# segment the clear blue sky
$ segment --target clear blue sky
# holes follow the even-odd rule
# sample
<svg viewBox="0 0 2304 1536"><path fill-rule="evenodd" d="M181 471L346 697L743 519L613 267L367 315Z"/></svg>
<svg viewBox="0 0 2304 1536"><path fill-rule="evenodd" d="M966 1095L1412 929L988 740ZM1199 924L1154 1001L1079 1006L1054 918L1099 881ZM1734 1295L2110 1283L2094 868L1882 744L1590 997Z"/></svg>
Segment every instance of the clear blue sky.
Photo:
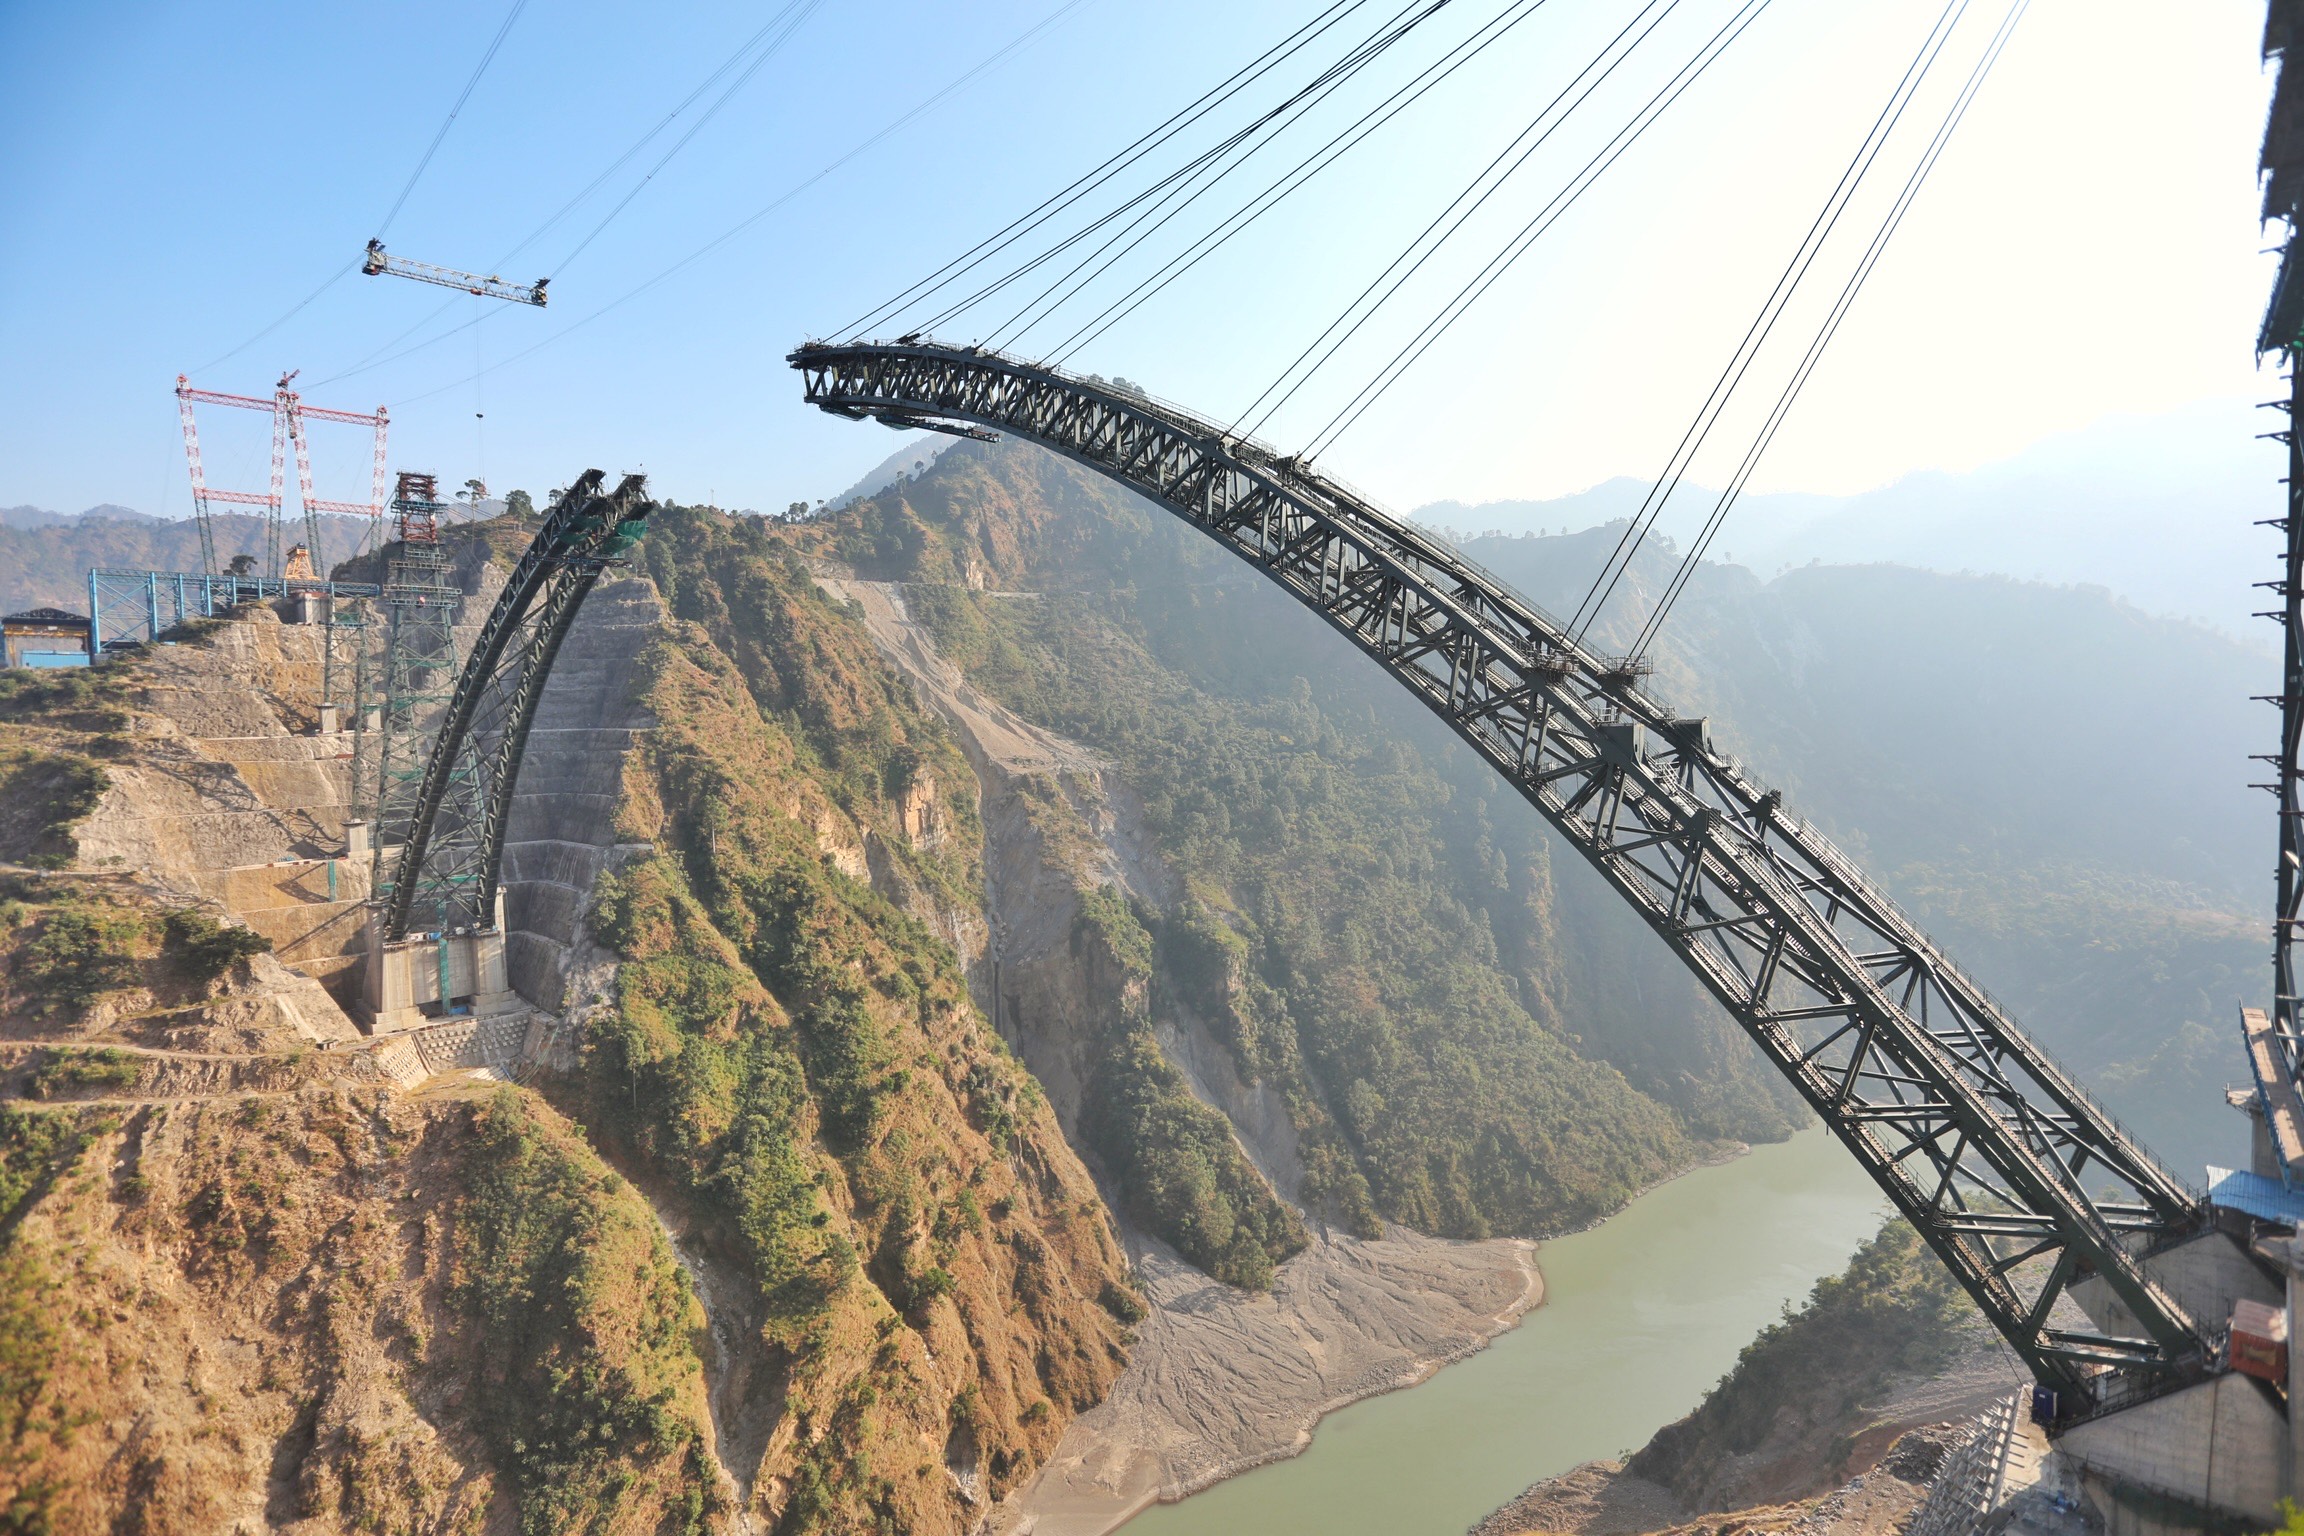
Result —
<svg viewBox="0 0 2304 1536"><path fill-rule="evenodd" d="M345 276L263 341L195 375L207 387L259 393L293 366L314 403L393 410L393 463L543 490L583 467L646 468L665 494L766 508L830 493L896 445L886 432L805 411L782 355L928 270L1132 137L1316 9L1311 0L1085 0L988 75L663 283L599 312L804 180L1055 9L1060 0L827 1L578 260L561 257L658 152L652 148L505 274L555 273L548 311L502 306L436 344L330 383L444 304L434 332L471 319L478 301L388 279ZM0 503L187 509L171 388L311 293L373 234L507 10L506 4L0 3ZM2255 220L2253 157L2269 80L2257 61L2258 0L2039 0L1755 485L1852 491L1919 467L1965 468L2105 416L2268 392L2248 345L2269 272ZM1653 474L1939 0L1777 0L1734 51L1325 463L1394 503L1563 493L1613 474ZM1077 361L1215 412L1234 411L1636 5L1634 0L1552 0L1541 14L1270 221ZM396 252L487 270L719 64L774 7L532 0L389 233ZM262 479L260 421L214 429L214 475ZM1685 0L1658 60L1732 10L1731 0ZM340 435L322 445L322 474L352 492L365 447ZM1541 176L1497 201L1490 244L1550 191ZM1494 12L1497 0L1456 0L1432 47ZM1326 419L1318 389L1270 435L1291 442ZM1419 321L1450 285L1446 261L1401 311ZM1978 0L1968 25L1979 41L2001 0Z"/></svg>

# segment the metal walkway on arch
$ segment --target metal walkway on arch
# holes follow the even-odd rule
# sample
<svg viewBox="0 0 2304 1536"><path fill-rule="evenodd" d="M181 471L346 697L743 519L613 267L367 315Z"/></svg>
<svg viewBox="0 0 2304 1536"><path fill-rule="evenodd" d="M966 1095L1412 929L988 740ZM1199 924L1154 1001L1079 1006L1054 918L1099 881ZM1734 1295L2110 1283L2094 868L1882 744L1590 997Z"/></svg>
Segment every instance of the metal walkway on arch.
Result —
<svg viewBox="0 0 2304 1536"><path fill-rule="evenodd" d="M1703 722L1680 717L1642 688L1634 671L1571 642L1560 625L1440 541L1285 456L1172 405L987 350L913 343L805 345L790 355L811 404L852 419L1014 433L1141 493L1251 563L1375 659L1508 779L1670 945L1881 1186L2038 1377L2088 1405L2205 1370L2211 1349L2203 1327L2145 1271L2143 1256L2204 1229L2204 1207L1824 837L1713 748ZM2063 1302L2095 1280L2119 1303L2087 1310L2136 1319L2133 1329L2087 1325Z"/></svg>

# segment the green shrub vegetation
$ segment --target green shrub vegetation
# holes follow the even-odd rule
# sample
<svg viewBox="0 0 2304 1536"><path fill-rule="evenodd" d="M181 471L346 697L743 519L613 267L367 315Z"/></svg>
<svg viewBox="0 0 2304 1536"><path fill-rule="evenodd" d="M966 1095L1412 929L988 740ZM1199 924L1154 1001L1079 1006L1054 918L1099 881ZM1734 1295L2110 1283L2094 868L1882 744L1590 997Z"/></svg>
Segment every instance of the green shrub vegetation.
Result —
<svg viewBox="0 0 2304 1536"><path fill-rule="evenodd" d="M1080 1117L1083 1129L1135 1218L1202 1270L1231 1284L1252 1289L1269 1289L1277 1264L1305 1247L1307 1236L1294 1212L1279 1202L1237 1144L1228 1120L1196 1099L1180 1071L1168 1061L1133 998L1142 996L1152 977L1155 942L1119 891L1108 885L1082 895L1077 923L1079 941L1099 945L1117 976L1125 1003L1111 1038L1101 1042Z"/></svg>
<svg viewBox="0 0 2304 1536"><path fill-rule="evenodd" d="M618 1008L593 1032L605 1099L619 1131L718 1212L739 1238L775 1319L789 1327L809 1317L856 1269L854 1246L828 1223L809 1149L812 1115L805 1070L781 1011L706 918L674 863L659 856L603 880L595 919L601 939L626 957L618 982Z"/></svg>
<svg viewBox="0 0 2304 1536"><path fill-rule="evenodd" d="M122 1088L134 1083L139 1073L135 1056L115 1048L108 1047L93 1049L51 1049L43 1052L41 1061L30 1081L30 1091L35 1098L47 1098L80 1089Z"/></svg>
<svg viewBox="0 0 2304 1536"><path fill-rule="evenodd" d="M272 941L244 926L225 926L203 911L186 908L169 911L164 918L165 952L175 961L184 976L199 986L210 983L241 962L272 949Z"/></svg>
<svg viewBox="0 0 2304 1536"><path fill-rule="evenodd" d="M107 784L101 766L79 753L0 740L0 861L59 868L70 860L70 827L95 809Z"/></svg>
<svg viewBox="0 0 2304 1536"><path fill-rule="evenodd" d="M1891 1375L1929 1372L1947 1363L1961 1347L1964 1329L1981 1325L1972 1303L1907 1222L1893 1217L1855 1255L1842 1273L1820 1280L1803 1307L1764 1329L1740 1354L1737 1363L1690 1416L1664 1428L1627 1464L1629 1470L1697 1499L1711 1472L1756 1449L1785 1423L1829 1425L1845 1421L1850 1432L1864 1427L1860 1404Z"/></svg>
<svg viewBox="0 0 2304 1536"><path fill-rule="evenodd" d="M136 950L149 937L150 921L144 913L104 903L62 897L41 913L32 938L19 949L14 970L15 984L41 1013L51 1015L82 1012L106 993L128 988L137 981Z"/></svg>
<svg viewBox="0 0 2304 1536"><path fill-rule="evenodd" d="M483 1402L475 1420L490 1434L516 1488L523 1536L609 1530L619 1501L646 1462L685 1455L693 1487L713 1486L696 1426L679 1405L680 1389L700 1369L693 1344L701 1319L687 1279L636 1198L577 1139L547 1125L518 1093L507 1088L476 1109L469 1169L456 1225L456 1296L475 1321ZM668 1529L701 1534L710 1513L699 1498ZM614 1359L604 1345L611 1335L619 1347Z"/></svg>

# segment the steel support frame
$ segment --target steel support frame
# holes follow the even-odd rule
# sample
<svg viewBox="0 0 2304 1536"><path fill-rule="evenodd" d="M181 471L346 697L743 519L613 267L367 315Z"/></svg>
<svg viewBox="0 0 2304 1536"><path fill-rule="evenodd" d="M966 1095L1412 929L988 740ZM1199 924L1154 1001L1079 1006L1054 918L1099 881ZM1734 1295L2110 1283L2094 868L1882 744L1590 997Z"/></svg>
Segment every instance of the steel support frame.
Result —
<svg viewBox="0 0 2304 1536"><path fill-rule="evenodd" d="M380 589L370 584L321 581L312 582L180 572L132 571L92 568L86 576L91 625L90 655L97 658L108 648L157 641L162 634L193 619L222 618L244 603L307 595L341 599L373 598ZM131 605L128 619L118 618L121 603Z"/></svg>
<svg viewBox="0 0 2304 1536"><path fill-rule="evenodd" d="M627 475L614 492L602 495L603 472L591 469L562 494L508 580L458 676L405 824L403 851L379 891L385 942L403 939L418 916L441 912L441 929L493 926L505 835L527 737L556 655L587 594L649 513L643 476Z"/></svg>
<svg viewBox="0 0 2304 1536"><path fill-rule="evenodd" d="M1025 437L1145 495L1254 565L1382 665L1511 782L1677 953L1885 1191L2041 1381L2063 1388L2073 1408L2207 1368L2202 1328L2145 1272L2142 1256L2201 1227L2202 1206L1822 836L1711 746L1701 722L1683 720L1499 581L1424 531L1390 517L1344 486L1185 411L993 352L925 344L809 344L790 355L811 403L849 418L942 418ZM2065 1293L2096 1275L2141 1323L2138 1336L2107 1337L2075 1318Z"/></svg>
<svg viewBox="0 0 2304 1536"><path fill-rule="evenodd" d="M2279 596L2280 607L2263 615L2283 625L2282 691L2269 700L2281 709L2280 748L2271 761L2276 781L2266 786L2278 799L2273 966L2272 1033L2287 1086L2304 1082L2304 998L2299 994L2298 927L2304 920L2304 436L2297 427L2304 414L2304 349L2283 349L2289 372L2290 398L2276 403L2289 419L2274 435L2288 450L2284 516L2269 521L2282 533L2285 549L2280 579L2262 584ZM2283 1181L2294 1183L2301 1171L2282 1162ZM2258 1084L2260 1094L2275 1085Z"/></svg>

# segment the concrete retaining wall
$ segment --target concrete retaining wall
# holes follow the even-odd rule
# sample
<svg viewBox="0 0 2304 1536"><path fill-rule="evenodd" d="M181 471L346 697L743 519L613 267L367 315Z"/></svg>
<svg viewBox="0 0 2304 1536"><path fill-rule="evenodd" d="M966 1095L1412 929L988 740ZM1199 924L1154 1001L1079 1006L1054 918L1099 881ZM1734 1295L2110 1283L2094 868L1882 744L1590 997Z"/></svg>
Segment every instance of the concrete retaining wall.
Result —
<svg viewBox="0 0 2304 1536"><path fill-rule="evenodd" d="M569 971L599 874L636 850L619 845L614 829L625 755L653 721L637 701L639 655L650 633L664 620L661 605L650 582L630 577L603 582L591 593L555 661L527 745L509 822L503 869L507 957L513 988L533 1005L556 1013L566 1006Z"/></svg>

